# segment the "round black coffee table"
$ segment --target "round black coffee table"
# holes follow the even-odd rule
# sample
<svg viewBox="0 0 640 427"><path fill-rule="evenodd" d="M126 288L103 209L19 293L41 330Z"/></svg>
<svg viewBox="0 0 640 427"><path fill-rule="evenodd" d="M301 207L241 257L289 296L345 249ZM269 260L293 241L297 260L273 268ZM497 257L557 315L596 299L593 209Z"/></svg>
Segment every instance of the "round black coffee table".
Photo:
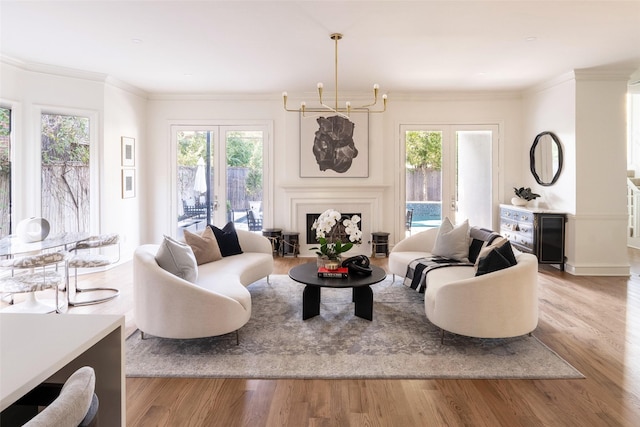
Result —
<svg viewBox="0 0 640 427"><path fill-rule="evenodd" d="M368 276L355 275L350 274L348 278L319 278L317 275L317 264L313 262L292 267L289 272L289 277L295 281L302 283L306 285L303 294L303 321L320 314L320 299L322 287L333 288L353 288L353 301L355 304L355 315L368 320L372 320L373 308L373 294L370 285L380 282L386 278L386 274L385 270L371 264L372 274Z"/></svg>

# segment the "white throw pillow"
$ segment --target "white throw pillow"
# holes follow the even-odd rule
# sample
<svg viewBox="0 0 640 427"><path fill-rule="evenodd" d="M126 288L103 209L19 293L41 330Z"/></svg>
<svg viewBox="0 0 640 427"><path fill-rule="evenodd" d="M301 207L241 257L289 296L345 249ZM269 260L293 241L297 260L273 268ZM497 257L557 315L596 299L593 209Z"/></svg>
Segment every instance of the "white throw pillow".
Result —
<svg viewBox="0 0 640 427"><path fill-rule="evenodd" d="M161 268L183 279L193 283L197 280L198 274L197 264L195 256L191 247L170 237L165 235L162 244L161 244L155 257L156 261Z"/></svg>
<svg viewBox="0 0 640 427"><path fill-rule="evenodd" d="M469 262L468 258L469 252L469 224L467 219L460 225L454 227L449 219L445 217L442 222L432 251L433 255L439 256L464 262Z"/></svg>

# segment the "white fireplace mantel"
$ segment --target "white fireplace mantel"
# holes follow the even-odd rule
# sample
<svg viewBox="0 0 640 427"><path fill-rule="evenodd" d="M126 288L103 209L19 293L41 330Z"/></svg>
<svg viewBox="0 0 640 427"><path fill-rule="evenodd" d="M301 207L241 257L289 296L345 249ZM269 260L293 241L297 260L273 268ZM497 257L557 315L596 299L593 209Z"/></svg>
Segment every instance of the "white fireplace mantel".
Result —
<svg viewBox="0 0 640 427"><path fill-rule="evenodd" d="M313 251L309 250L313 245L306 244L306 218L307 214L321 213L327 209L332 208L342 212L360 212L362 217L361 229L363 233L363 240L361 244L353 248L348 254L353 255L360 254L371 255L371 233L378 230L382 223L381 213L384 193L387 187L383 186L291 186L283 187L288 208L288 222L292 231L300 232L300 256L313 256Z"/></svg>

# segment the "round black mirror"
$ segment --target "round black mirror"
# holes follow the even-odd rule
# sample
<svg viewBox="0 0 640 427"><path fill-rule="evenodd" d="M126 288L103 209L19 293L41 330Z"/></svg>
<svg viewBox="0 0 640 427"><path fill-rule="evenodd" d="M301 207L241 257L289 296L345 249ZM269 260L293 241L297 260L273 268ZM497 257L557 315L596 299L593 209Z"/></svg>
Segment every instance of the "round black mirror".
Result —
<svg viewBox="0 0 640 427"><path fill-rule="evenodd" d="M562 147L559 140L555 134L549 131L538 134L536 137L530 151L530 170L539 185L546 186L553 185L558 179L562 169L563 161L563 156Z"/></svg>

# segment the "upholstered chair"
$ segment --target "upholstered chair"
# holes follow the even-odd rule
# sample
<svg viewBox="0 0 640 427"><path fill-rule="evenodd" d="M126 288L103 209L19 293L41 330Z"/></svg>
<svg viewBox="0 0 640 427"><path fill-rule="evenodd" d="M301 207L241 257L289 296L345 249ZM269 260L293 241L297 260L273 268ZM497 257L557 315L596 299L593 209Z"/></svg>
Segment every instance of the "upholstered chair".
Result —
<svg viewBox="0 0 640 427"><path fill-rule="evenodd" d="M94 369L86 365L74 372L67 380L62 387L58 396L39 413L23 426L28 427L73 426L89 426L95 423L99 405L98 399L94 391L96 379ZM42 406L44 402L30 402Z"/></svg>
<svg viewBox="0 0 640 427"><path fill-rule="evenodd" d="M45 253L8 260L2 263L2 267L10 269L12 273L0 279L0 291L4 294L12 294L11 307L3 309L3 312L16 312L39 313L60 312L60 306L58 292L60 286L64 286L68 279L67 261L69 253L62 252ZM36 292L47 289L55 289L55 307L36 299ZM26 293L28 298L24 301L13 305L13 294Z"/></svg>
<svg viewBox="0 0 640 427"><path fill-rule="evenodd" d="M68 262L69 269L74 269L74 284L75 294L86 292L94 292L101 291L109 294L103 297L86 300L72 300L70 287L67 288L67 298L69 306L80 306L100 303L108 301L119 295L119 289L108 287L84 288L78 287L78 269L83 269L102 268L112 264L117 263L120 259L120 243L118 234L104 234L106 235L93 236L79 242L69 251L72 255ZM100 250L107 247L115 247L117 254L104 253Z"/></svg>

